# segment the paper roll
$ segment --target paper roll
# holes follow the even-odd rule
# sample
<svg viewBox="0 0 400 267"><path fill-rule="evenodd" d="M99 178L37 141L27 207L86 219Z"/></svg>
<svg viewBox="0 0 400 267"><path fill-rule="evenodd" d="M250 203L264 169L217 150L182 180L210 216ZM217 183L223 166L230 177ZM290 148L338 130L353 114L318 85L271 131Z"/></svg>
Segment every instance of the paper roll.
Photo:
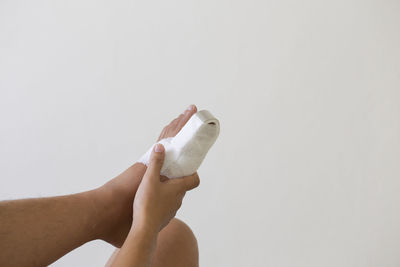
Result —
<svg viewBox="0 0 400 267"><path fill-rule="evenodd" d="M208 110L201 110L193 115L176 136L163 139L158 142L164 145L165 149L165 157L163 166L161 170L161 175L167 176L169 178L175 178L190 175L196 172L200 166L210 148L215 142L219 134L220 128L219 122ZM148 165L151 153L154 145L137 161L147 165Z"/></svg>

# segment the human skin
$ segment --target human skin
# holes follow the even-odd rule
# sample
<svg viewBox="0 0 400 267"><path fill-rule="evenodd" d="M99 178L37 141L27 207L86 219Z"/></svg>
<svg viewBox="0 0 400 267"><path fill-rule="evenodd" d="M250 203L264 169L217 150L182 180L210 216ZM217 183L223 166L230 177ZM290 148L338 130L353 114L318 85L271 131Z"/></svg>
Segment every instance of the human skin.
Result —
<svg viewBox="0 0 400 267"><path fill-rule="evenodd" d="M175 215L182 203L183 198L186 192L198 186L200 181L197 173L191 176L173 179L161 179L160 173L163 163L165 150L161 144L157 144L153 149L149 165L135 196L133 208L133 221L131 229L122 247L114 260L112 267L126 267L130 266L141 267L150 267L157 241L158 234L170 221Z"/></svg>
<svg viewBox="0 0 400 267"><path fill-rule="evenodd" d="M44 266L50 264L67 253L89 241L100 239L120 248L131 229L132 219L134 215L132 207L136 192L146 171L147 167L139 163L135 163L122 173L99 188L84 192L70 195L45 198L25 199L0 202L0 266ZM198 110L193 105L166 126L160 135L159 139L175 136L192 115Z"/></svg>
<svg viewBox="0 0 400 267"><path fill-rule="evenodd" d="M176 218L173 218L157 235L157 242L155 250L151 259L151 267L199 267L199 251L196 237L188 225ZM111 267L119 253L120 249L115 249L115 250L105 265L107 267Z"/></svg>

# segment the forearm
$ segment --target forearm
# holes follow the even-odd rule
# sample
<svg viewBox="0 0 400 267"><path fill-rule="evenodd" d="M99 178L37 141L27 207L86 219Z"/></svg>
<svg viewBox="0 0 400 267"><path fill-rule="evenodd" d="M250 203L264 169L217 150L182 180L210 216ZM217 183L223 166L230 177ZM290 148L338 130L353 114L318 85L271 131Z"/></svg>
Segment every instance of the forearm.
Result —
<svg viewBox="0 0 400 267"><path fill-rule="evenodd" d="M56 260L70 251L89 241L100 238L100 233L104 231L102 221L101 201L96 190L71 195L45 198L4 201L0 202L0 266L45 266Z"/></svg>
<svg viewBox="0 0 400 267"><path fill-rule="evenodd" d="M128 235L123 245L117 255L111 267L151 267L151 261L156 245L157 238L158 232L153 228L146 226L142 227L138 227L132 226L131 230Z"/></svg>

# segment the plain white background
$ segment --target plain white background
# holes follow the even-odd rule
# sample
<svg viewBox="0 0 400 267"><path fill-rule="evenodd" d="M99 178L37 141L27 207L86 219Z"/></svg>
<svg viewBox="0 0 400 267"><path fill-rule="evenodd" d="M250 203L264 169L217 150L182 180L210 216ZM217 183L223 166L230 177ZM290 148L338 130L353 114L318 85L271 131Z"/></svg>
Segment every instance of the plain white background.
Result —
<svg viewBox="0 0 400 267"><path fill-rule="evenodd" d="M58 0L21 1L1 0L0 8L0 199L48 196L78 192L99 186L128 167L154 142L163 126L185 109L188 104L195 103L201 109L208 109L221 121L221 134L199 171L202 182L199 189L188 194L178 216L191 226L199 241L201 266L347 267L400 266L400 4L398 0L279 1L177 0L130 1ZM53 266L102 266L113 249L108 244L97 241L85 245L56 262Z"/></svg>

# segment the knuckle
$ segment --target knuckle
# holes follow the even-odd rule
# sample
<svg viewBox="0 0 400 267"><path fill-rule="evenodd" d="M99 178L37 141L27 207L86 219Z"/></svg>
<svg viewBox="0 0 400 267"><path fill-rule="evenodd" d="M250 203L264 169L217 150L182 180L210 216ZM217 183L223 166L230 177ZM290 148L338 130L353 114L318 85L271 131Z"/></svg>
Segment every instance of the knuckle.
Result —
<svg viewBox="0 0 400 267"><path fill-rule="evenodd" d="M158 153L154 153L154 154L151 160L153 163L154 164L160 164L162 162L162 158L159 154L158 156Z"/></svg>
<svg viewBox="0 0 400 267"><path fill-rule="evenodd" d="M151 159L154 161L160 160L158 159L160 158L158 154L158 153L153 152Z"/></svg>

